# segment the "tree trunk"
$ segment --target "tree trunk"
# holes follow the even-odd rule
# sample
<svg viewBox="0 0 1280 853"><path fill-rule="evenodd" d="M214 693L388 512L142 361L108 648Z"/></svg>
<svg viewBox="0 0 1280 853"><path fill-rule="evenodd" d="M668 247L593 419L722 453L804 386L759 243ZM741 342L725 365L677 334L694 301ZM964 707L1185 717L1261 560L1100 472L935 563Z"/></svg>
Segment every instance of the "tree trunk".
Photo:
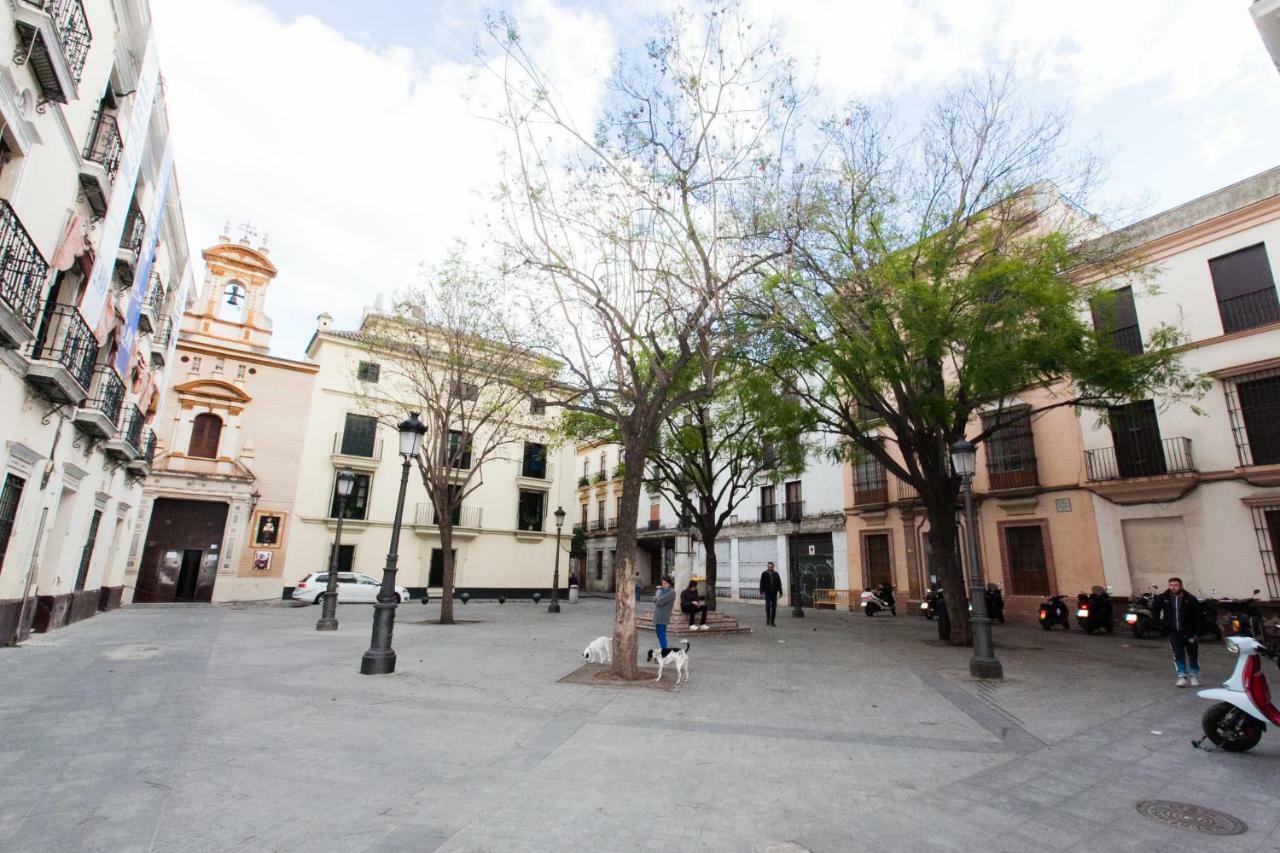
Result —
<svg viewBox="0 0 1280 853"><path fill-rule="evenodd" d="M955 646L971 646L972 640L968 607L967 587L959 547L958 528L954 501L926 506L930 523L929 540L933 566L938 569L951 628L950 643Z"/></svg>
<svg viewBox="0 0 1280 853"><path fill-rule="evenodd" d="M718 569L718 564L715 549L716 535L714 531L708 533L705 529L702 533L705 556L705 565L706 601L709 611L714 612L716 608L716 589Z"/></svg>
<svg viewBox="0 0 1280 853"><path fill-rule="evenodd" d="M636 625L635 574L639 496L643 485L643 464L627 464L623 479L623 488L616 539L616 558L614 566L615 606L613 633L613 659L611 671L621 678L634 679L638 678ZM648 447L634 449L625 445L627 460L643 460Z"/></svg>
<svg viewBox="0 0 1280 853"><path fill-rule="evenodd" d="M439 624L454 624L453 606L454 576L455 571L452 544L452 527L451 514L437 512L437 518L440 536L442 552L442 594Z"/></svg>

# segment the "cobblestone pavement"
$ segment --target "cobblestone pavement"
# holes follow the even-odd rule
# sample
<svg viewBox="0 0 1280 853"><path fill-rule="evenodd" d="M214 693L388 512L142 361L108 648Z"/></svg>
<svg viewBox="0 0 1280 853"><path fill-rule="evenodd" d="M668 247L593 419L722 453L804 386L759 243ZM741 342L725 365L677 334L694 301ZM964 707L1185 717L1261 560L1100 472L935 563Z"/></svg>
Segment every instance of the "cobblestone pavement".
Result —
<svg viewBox="0 0 1280 853"><path fill-rule="evenodd" d="M370 607L344 605L338 633L315 633L316 607L138 606L94 618L0 653L0 851L600 851L1105 850L1280 851L1280 733L1271 730L1249 755L1193 750L1205 701L1174 686L1167 648L1161 642L1043 632L1034 626L996 626L996 640L1007 678L993 687L967 679L967 651L942 647L923 618L816 612L765 629L759 607L724 605L756 630L740 637L692 637L692 681L676 690L635 690L556 683L579 666L582 647L608 629L612 603L588 599L553 616L528 602L461 606L467 625L425 624L437 607L401 606L394 639L400 663L395 676L361 677L357 666L369 639ZM1166 826L1136 812L1143 800L1173 800L1218 809L1245 821L1247 833L1223 837ZM1218 644L1203 652L1207 683L1226 676L1231 660Z"/></svg>

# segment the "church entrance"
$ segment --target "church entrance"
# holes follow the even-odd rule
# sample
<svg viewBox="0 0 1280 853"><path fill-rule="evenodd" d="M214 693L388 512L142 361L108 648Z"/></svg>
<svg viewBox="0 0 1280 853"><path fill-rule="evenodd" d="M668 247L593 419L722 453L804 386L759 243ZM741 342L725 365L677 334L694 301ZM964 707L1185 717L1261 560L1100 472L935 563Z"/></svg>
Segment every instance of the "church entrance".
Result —
<svg viewBox="0 0 1280 853"><path fill-rule="evenodd" d="M228 507L225 502L180 500L159 498L155 502L140 564L134 598L135 603L186 601L191 602L211 602Z"/></svg>

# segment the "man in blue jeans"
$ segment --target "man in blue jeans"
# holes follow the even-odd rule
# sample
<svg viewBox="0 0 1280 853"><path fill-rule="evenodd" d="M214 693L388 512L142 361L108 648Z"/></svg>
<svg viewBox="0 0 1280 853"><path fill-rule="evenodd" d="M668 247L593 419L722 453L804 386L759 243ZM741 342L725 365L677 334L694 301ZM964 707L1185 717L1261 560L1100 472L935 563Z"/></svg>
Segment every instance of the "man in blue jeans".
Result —
<svg viewBox="0 0 1280 853"><path fill-rule="evenodd" d="M670 619L676 597L673 579L669 576L664 576L661 581L661 587L656 591L654 599L654 624L660 649L664 650L668 648L666 629Z"/></svg>
<svg viewBox="0 0 1280 853"><path fill-rule="evenodd" d="M776 626L777 603L782 591L782 584L780 576L776 571L774 563L768 562L765 570L762 574L760 580L760 592L765 601L766 615L766 626Z"/></svg>
<svg viewBox="0 0 1280 853"><path fill-rule="evenodd" d="M1153 617L1166 629L1174 657L1177 676L1176 687L1188 687L1188 674L1191 686L1199 686L1198 641L1200 606L1198 600L1184 589L1180 577L1171 577L1168 582L1168 589L1156 597L1153 606Z"/></svg>

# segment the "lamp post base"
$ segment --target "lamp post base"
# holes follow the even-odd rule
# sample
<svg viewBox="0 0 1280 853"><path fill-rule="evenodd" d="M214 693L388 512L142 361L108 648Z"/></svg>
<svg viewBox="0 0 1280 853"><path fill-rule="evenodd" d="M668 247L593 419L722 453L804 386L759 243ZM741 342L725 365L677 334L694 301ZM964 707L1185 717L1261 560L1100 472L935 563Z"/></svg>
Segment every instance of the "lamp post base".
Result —
<svg viewBox="0 0 1280 853"><path fill-rule="evenodd" d="M367 675L372 674L391 674L395 672L396 664L396 653L392 650L368 650L362 658L360 672Z"/></svg>
<svg viewBox="0 0 1280 853"><path fill-rule="evenodd" d="M1003 676L1002 664L998 659L973 657L970 662L970 674L972 678L995 680L1002 680Z"/></svg>
<svg viewBox="0 0 1280 853"><path fill-rule="evenodd" d="M547 611L549 613L561 613L561 608L559 602L553 600L551 604L549 604Z"/></svg>
<svg viewBox="0 0 1280 853"><path fill-rule="evenodd" d="M797 607L792 609L791 615L796 618L804 618L805 614L802 608Z"/></svg>
<svg viewBox="0 0 1280 853"><path fill-rule="evenodd" d="M336 631L338 628L338 622L336 618L323 617L317 621L316 628L317 631Z"/></svg>

